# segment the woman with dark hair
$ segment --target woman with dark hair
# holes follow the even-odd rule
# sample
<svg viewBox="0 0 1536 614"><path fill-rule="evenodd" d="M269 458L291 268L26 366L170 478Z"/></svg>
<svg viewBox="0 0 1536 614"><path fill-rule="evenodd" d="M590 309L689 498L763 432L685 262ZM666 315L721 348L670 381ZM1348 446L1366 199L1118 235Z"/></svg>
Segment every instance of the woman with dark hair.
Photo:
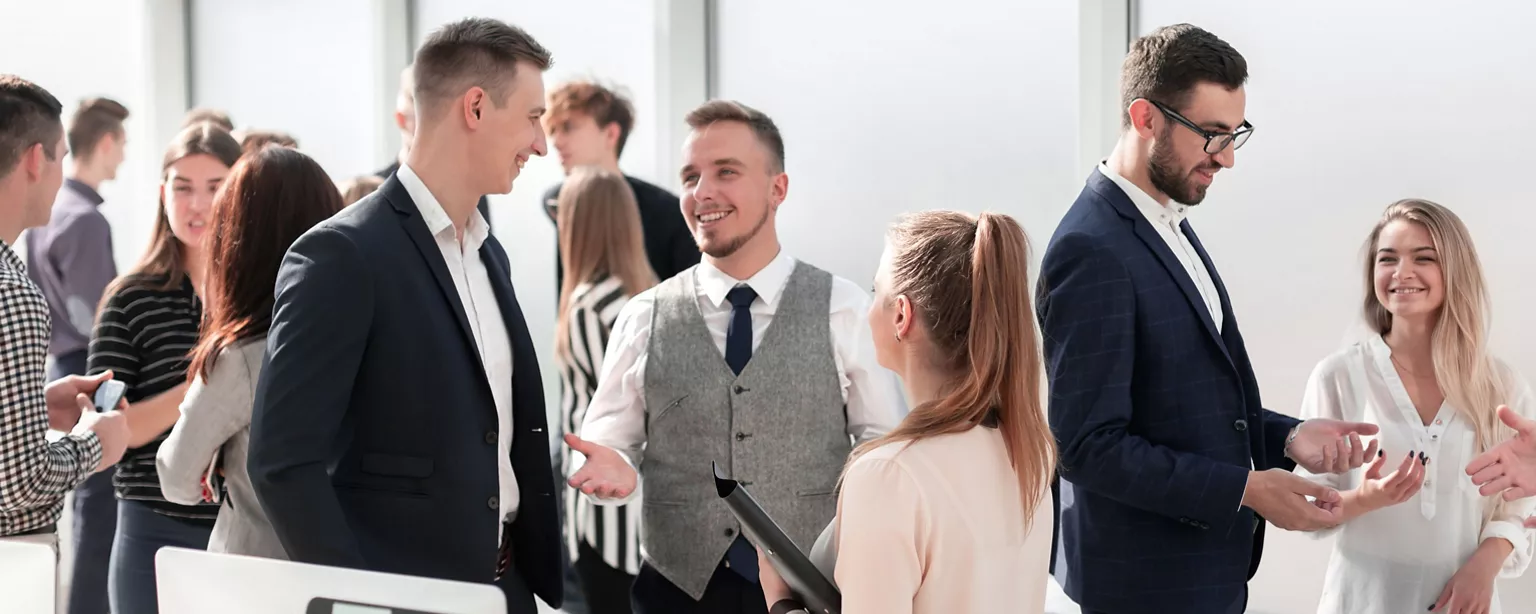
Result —
<svg viewBox="0 0 1536 614"><path fill-rule="evenodd" d="M1056 462L1055 441L1047 425L1042 391L1043 365L1029 294L1027 237L1014 218L989 212L977 216L951 211L930 211L906 217L892 227L876 278L869 320L879 364L899 374L914 408L894 430L853 450L841 480L837 515L812 548L811 559L840 588L844 614L1044 612L1052 529L1050 478ZM759 565L764 596L773 614L805 610L761 551Z"/></svg>
<svg viewBox="0 0 1536 614"><path fill-rule="evenodd" d="M211 124L197 124L180 132L164 156L160 201L149 247L137 266L108 286L89 347L88 373L112 370L114 378L126 384L130 445L114 476L114 487L119 503L108 576L108 597L114 614L153 614L157 608L154 557L160 546L204 549L218 510L214 505L186 506L167 501L160 488L155 462L158 446L177 419L187 387L187 366L202 316L197 290L206 269L203 257L209 207L230 168L242 155L239 145L228 132Z"/></svg>
<svg viewBox="0 0 1536 614"><path fill-rule="evenodd" d="M222 504L207 550L272 558L288 558L255 496L246 468L250 420L274 299L273 289L284 253L303 233L343 208L338 190L314 160L290 148L267 147L246 156L235 168L212 208L212 232L207 245L209 274L205 282L206 316L200 340L191 358L191 386L181 407L181 416L158 452L157 463L161 487L169 500L190 505L210 501Z"/></svg>

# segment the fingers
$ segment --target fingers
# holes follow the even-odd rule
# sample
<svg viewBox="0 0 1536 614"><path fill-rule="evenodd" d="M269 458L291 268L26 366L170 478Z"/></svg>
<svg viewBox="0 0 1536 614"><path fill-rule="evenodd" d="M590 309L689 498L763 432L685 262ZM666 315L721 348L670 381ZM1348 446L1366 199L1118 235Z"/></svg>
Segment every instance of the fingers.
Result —
<svg viewBox="0 0 1536 614"><path fill-rule="evenodd" d="M1380 479L1386 463L1384 452L1378 450L1374 452L1375 456L1368 468L1365 477L1368 479ZM1375 448L1374 441L1372 447Z"/></svg>
<svg viewBox="0 0 1536 614"><path fill-rule="evenodd" d="M1506 466L1495 458L1471 474L1473 483L1480 485L1488 483L1505 474ZM1469 466L1469 472L1473 467Z"/></svg>
<svg viewBox="0 0 1536 614"><path fill-rule="evenodd" d="M75 400L78 407L83 411L94 411L94 402L85 394L81 393L76 395Z"/></svg>
<svg viewBox="0 0 1536 614"><path fill-rule="evenodd" d="M1340 501L1339 493L1334 489L1312 482L1290 474L1285 474L1293 478L1291 490L1297 494L1314 498L1318 500L1330 503L1335 503Z"/></svg>
<svg viewBox="0 0 1536 614"><path fill-rule="evenodd" d="M1506 405L1500 405L1497 409L1497 413L1502 422L1511 428L1524 435L1536 435L1536 420L1529 420L1522 417Z"/></svg>
<svg viewBox="0 0 1536 614"><path fill-rule="evenodd" d="M1348 436L1349 444L1348 466L1344 469L1352 469L1360 466L1364 463L1365 457L1365 451L1364 446L1358 434L1352 433Z"/></svg>
<svg viewBox="0 0 1536 614"><path fill-rule="evenodd" d="M1497 447L1489 451L1478 455L1467 465L1465 470L1468 476L1473 476L1485 470L1498 464L1500 460Z"/></svg>
<svg viewBox="0 0 1536 614"><path fill-rule="evenodd" d="M1533 516L1526 519L1523 524L1527 528L1536 529L1536 516Z"/></svg>
<svg viewBox="0 0 1536 614"><path fill-rule="evenodd" d="M1505 501L1512 501L1530 496L1534 494L1521 487L1514 487L1504 491L1503 497Z"/></svg>
<svg viewBox="0 0 1536 614"><path fill-rule="evenodd" d="M1336 463L1338 455L1338 442L1332 442L1321 446L1322 456L1322 465L1325 473L1333 473L1337 472Z"/></svg>
<svg viewBox="0 0 1536 614"><path fill-rule="evenodd" d="M567 433L562 437L568 447L575 451L588 455L591 448L591 444L571 433Z"/></svg>
<svg viewBox="0 0 1536 614"><path fill-rule="evenodd" d="M1379 439L1373 439L1370 443L1364 454L1364 459L1367 460L1374 458L1378 456L1384 455L1379 445L1380 441Z"/></svg>
<svg viewBox="0 0 1536 614"><path fill-rule="evenodd" d="M1480 495L1485 496L1491 496L1509 489L1513 486L1513 478L1507 475L1501 475L1501 476L1481 486L1479 490Z"/></svg>
<svg viewBox="0 0 1536 614"><path fill-rule="evenodd" d="M1453 596L1453 585L1448 583L1443 589L1441 594L1431 606L1429 610L1433 612L1446 612L1450 611L1451 603Z"/></svg>

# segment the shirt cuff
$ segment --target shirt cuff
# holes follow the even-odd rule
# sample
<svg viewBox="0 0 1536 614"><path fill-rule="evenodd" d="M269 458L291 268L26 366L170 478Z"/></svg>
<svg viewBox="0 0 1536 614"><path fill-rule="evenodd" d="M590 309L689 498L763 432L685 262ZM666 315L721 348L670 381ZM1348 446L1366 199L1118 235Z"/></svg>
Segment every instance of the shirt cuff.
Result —
<svg viewBox="0 0 1536 614"><path fill-rule="evenodd" d="M1501 538L1509 542L1513 547L1511 552L1504 561L1499 572L1499 578L1512 578L1521 576L1532 561L1533 549L1531 534L1521 523L1504 520L1496 520L1487 523L1480 536L1480 541L1495 538Z"/></svg>
<svg viewBox="0 0 1536 614"><path fill-rule="evenodd" d="M103 454L100 441L95 432L89 431L67 434L62 440L72 441L75 445L77 460L81 465L83 472L87 476L97 471L101 463Z"/></svg>

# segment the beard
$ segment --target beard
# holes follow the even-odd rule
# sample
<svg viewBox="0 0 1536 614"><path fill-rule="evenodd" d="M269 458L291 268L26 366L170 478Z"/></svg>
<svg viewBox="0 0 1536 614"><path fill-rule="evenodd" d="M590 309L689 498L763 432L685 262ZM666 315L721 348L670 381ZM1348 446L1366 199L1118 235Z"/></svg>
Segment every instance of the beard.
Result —
<svg viewBox="0 0 1536 614"><path fill-rule="evenodd" d="M1196 185L1191 177L1197 168L1217 166L1213 164L1202 164L1182 174L1178 169L1178 162L1171 145L1166 129L1164 134L1153 144L1149 165L1149 177L1154 187L1174 201L1187 206L1194 206L1202 203L1209 185Z"/></svg>
<svg viewBox="0 0 1536 614"><path fill-rule="evenodd" d="M771 212L771 206L765 206L761 216L748 231L721 244L707 246L702 236L696 237L696 242L703 253L717 259L729 257L738 251L748 242L760 232L768 220Z"/></svg>

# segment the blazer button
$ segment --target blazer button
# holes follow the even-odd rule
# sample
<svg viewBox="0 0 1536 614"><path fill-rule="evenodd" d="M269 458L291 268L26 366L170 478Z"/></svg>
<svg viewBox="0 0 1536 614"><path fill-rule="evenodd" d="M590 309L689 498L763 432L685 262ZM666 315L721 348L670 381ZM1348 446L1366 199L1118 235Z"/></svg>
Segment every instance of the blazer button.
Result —
<svg viewBox="0 0 1536 614"><path fill-rule="evenodd" d="M724 530L724 535L729 538L734 537L736 532L734 528L728 528Z"/></svg>
<svg viewBox="0 0 1536 614"><path fill-rule="evenodd" d="M485 433L484 437L484 441L488 444L492 445L496 444L498 435L495 431L490 431Z"/></svg>
<svg viewBox="0 0 1536 614"><path fill-rule="evenodd" d="M1248 422L1244 419L1237 419L1233 425L1234 429L1240 432L1247 430L1248 426Z"/></svg>
<svg viewBox="0 0 1536 614"><path fill-rule="evenodd" d="M487 500L487 504L489 508L495 510L499 510L500 506L500 502L498 497L492 496Z"/></svg>

